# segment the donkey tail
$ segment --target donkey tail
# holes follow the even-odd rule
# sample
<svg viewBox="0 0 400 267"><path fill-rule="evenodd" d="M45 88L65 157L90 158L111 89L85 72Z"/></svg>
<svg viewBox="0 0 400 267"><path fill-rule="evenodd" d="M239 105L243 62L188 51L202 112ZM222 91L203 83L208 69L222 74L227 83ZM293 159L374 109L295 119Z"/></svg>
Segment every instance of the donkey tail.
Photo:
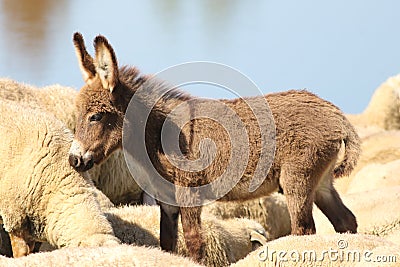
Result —
<svg viewBox="0 0 400 267"><path fill-rule="evenodd" d="M344 156L342 160L335 168L333 174L335 178L337 177L348 176L355 167L357 163L361 150L360 143L360 139L355 129L352 124L348 121L346 117L343 117L343 121L344 125L345 133L346 134L343 140L345 148Z"/></svg>

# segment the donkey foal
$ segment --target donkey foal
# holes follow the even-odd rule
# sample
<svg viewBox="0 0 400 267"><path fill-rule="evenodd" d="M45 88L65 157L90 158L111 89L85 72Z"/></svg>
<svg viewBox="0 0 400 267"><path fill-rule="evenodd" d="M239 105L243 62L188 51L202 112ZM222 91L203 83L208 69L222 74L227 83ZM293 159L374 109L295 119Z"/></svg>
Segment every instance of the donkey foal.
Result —
<svg viewBox="0 0 400 267"><path fill-rule="evenodd" d="M202 117L191 118L180 130L179 140L180 154L191 160L199 158L201 141L207 138L213 140L217 149L213 161L202 171L185 171L175 166L169 161L161 142L161 133L168 116L174 108L185 102L202 100L188 95L177 89L168 91L168 85L158 81L153 81L147 76L141 76L135 67L119 67L113 49L105 37L97 36L94 41L95 51L95 60L87 53L82 35L75 32L74 41L79 64L85 83L76 100L77 121L75 138L70 150L69 162L78 171L84 171L101 162L116 150L122 148L122 132L124 117L130 101L139 88L145 90L146 94L135 98L133 105L133 117L126 119L134 128L145 120L146 132L137 131L129 134L128 139L133 148L138 147L142 140L146 140L145 144L152 166L147 165L144 154L130 151L130 155L148 177L152 177L152 167L167 180L176 185L190 187L208 184L220 176L228 165L232 151L230 137L224 129L213 120ZM236 186L220 200L224 201L256 198L267 195L275 191L281 186L287 199L291 221L292 233L297 235L312 234L316 232L312 214L313 201L329 219L337 232L357 232L356 218L342 202L333 185L333 178L349 174L356 164L360 150L359 139L353 127L336 106L306 91L293 91L271 94L264 96L270 107L276 125L276 152L272 165L260 187L251 194L248 189L260 156L261 146L260 138L262 131L267 131L270 125L258 125L257 119L244 99L220 100L239 116L248 133L249 147L249 159L243 175ZM201 207L178 207L160 203L161 208L160 241L162 248L170 251L175 249L177 240L177 220L180 212L186 244L192 257L201 262L204 244L201 234ZM180 114L190 118L191 114L201 114L202 111L186 102L187 111ZM150 99L158 90L167 91L154 106ZM345 149L343 160L335 167L339 150L344 141ZM149 116L143 114L143 107L152 108Z"/></svg>

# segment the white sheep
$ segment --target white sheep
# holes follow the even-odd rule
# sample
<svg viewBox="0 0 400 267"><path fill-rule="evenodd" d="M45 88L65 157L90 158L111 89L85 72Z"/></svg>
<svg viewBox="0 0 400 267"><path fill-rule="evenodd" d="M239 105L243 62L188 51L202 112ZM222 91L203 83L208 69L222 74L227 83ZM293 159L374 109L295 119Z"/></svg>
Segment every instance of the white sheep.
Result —
<svg viewBox="0 0 400 267"><path fill-rule="evenodd" d="M367 107L361 114L351 115L347 115L348 118L358 131L361 138L372 133L384 130L391 130L400 129L400 74L389 78L382 84L379 87L374 93Z"/></svg>
<svg viewBox="0 0 400 267"><path fill-rule="evenodd" d="M254 249L259 243L250 239L255 238L266 241L264 228L259 223L246 219L237 219L223 220L217 219L212 216L204 214L202 219L203 223L202 231L206 242L204 263L208 266L225 266L231 263L235 262L244 257ZM159 225L160 211L157 206L128 206L113 208L105 213L112 225L116 236L124 243L151 246L159 246ZM178 254L188 256L189 254L185 244L181 225L179 223L178 237L179 235L177 250Z"/></svg>
<svg viewBox="0 0 400 267"><path fill-rule="evenodd" d="M215 202L209 205L203 206L203 212L211 214L221 219L240 218L246 218L257 221L259 223L265 228L267 240L272 240L290 234L291 230L290 216L288 210L285 196L278 193L274 193L269 196L251 200L243 201L221 202Z"/></svg>
<svg viewBox="0 0 400 267"><path fill-rule="evenodd" d="M71 246L96 246L110 244L118 244L119 240L113 235L112 227L102 212L98 203L95 198L96 191L89 179L73 170L69 165L67 159L69 145L73 138L71 132L59 121L53 116L44 112L8 101L0 101L0 113L2 117L0 125L0 134L3 138L0 147L0 213L5 229L10 235L14 258L31 253L35 241L41 241L45 240L56 247Z"/></svg>
<svg viewBox="0 0 400 267"><path fill-rule="evenodd" d="M72 88L58 85L52 85L40 88L17 82L13 80L5 78L0 78L0 99L6 99L12 101L26 104L33 108L40 108L52 114L67 125L68 128L74 131L76 120L74 110L74 100L78 92ZM116 152L107 160L102 164L89 171L91 178L97 187L115 204L130 204L141 203L143 191L136 183L129 171L124 159L122 152Z"/></svg>
<svg viewBox="0 0 400 267"><path fill-rule="evenodd" d="M286 236L267 243L262 247L248 255L245 259L241 260L232 266L238 267L257 266L288 266L292 267L299 266L325 266L334 267L359 266L355 264L362 266L397 266L400 259L400 246L378 237L359 234L334 234L332 235ZM383 255L387 262L383 264ZM376 261L381 260L381 262Z"/></svg>
<svg viewBox="0 0 400 267"><path fill-rule="evenodd" d="M10 238L8 234L4 229L3 227L3 223L0 216L0 255L3 255L9 257L13 257L13 255ZM110 200L99 190L97 188L93 187L93 193L96 199L97 200L101 210L107 210L114 206ZM41 242L37 242L36 241L34 249L33 247L33 252L35 252L39 251L39 250L43 244ZM49 247L48 243L44 242L44 244L46 248L46 243Z"/></svg>
<svg viewBox="0 0 400 267"><path fill-rule="evenodd" d="M260 246L266 241L264 228L259 224L251 220L238 218L226 220L221 220L209 215L204 214L202 220L204 224L203 232L206 241L205 264L209 266L226 266L243 258L252 251ZM160 246L159 241L159 207L143 205L141 206L124 206L112 208L104 213L113 227L115 236L119 238L122 243L141 246ZM181 225L179 225L179 237L177 249L178 254L184 256L188 256L188 252L184 240ZM50 251L55 249L45 244L41 247L41 251Z"/></svg>
<svg viewBox="0 0 400 267"><path fill-rule="evenodd" d="M162 251L157 248L141 247L125 245L117 245L119 246L88 248L64 248L50 252L46 252L31 254L25 257L16 259L12 259L0 256L0 265L4 267L24 267L28 266L35 267L52 266L75 267L86 267L99 266L103 267L126 266L163 266L176 267L174 266L190 267L201 266L188 259Z"/></svg>
<svg viewBox="0 0 400 267"><path fill-rule="evenodd" d="M77 93L73 88L64 86L56 85L47 86L42 88L38 88L27 84L17 82L7 78L0 78L0 99L4 99L15 102L21 102L33 108L40 107L47 111L66 124L68 128L74 131L75 123L76 119L74 113L74 108L69 105L73 102Z"/></svg>
<svg viewBox="0 0 400 267"><path fill-rule="evenodd" d="M350 181L347 192L349 194L368 191L387 187L396 186L400 185L400 179L399 175L400 171L400 159L386 163L372 163L364 167L354 175L354 178Z"/></svg>

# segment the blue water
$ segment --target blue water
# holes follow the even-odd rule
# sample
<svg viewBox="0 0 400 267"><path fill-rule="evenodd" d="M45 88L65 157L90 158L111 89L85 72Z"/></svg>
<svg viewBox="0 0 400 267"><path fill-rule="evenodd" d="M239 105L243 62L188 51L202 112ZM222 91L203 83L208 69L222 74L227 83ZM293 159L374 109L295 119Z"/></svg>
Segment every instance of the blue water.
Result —
<svg viewBox="0 0 400 267"><path fill-rule="evenodd" d="M83 84L72 44L72 34L76 31L83 32L89 51L93 53L92 42L94 37L100 33L106 36L114 47L120 64L136 65L145 73L154 73L173 65L190 61L213 61L229 65L241 71L254 81L265 93L290 89L306 88L331 101L348 113L359 113L365 108L374 90L387 78L400 72L400 17L398 13L400 2L395 0L370 1L366 0L337 1L287 0L275 1L201 0L95 1L61 0L0 0L0 76L40 86L57 83L78 88ZM191 89L192 93L210 97L229 97L225 91L201 86Z"/></svg>

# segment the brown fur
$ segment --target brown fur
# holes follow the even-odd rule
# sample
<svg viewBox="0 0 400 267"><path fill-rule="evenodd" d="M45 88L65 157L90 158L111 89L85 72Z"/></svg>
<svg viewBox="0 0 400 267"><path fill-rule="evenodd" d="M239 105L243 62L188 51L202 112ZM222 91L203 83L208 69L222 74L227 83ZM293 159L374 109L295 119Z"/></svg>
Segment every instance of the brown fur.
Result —
<svg viewBox="0 0 400 267"><path fill-rule="evenodd" d="M306 91L291 91L273 94L265 96L272 112L276 128L276 154L272 165L261 186L252 193L248 189L261 153L260 135L262 130L266 131L270 125L259 125L257 119L244 99L220 100L239 115L247 130L250 147L248 164L242 177L237 185L220 200L250 199L270 194L281 185L286 196L292 225L292 234L304 235L316 233L312 213L313 201L323 211L338 232L356 232L357 226L355 216L344 205L332 184L333 176L342 176L350 173L356 163L359 152L359 139L354 129L339 109L330 103ZM99 164L114 151L122 147L122 129L124 116L129 102L136 91L141 85L146 91L146 95L138 98L133 105L132 117L126 120L136 127L143 123L143 106L150 105L155 93L169 89L167 84L139 75L137 69L128 67L118 68L115 53L105 37L97 36L94 42L96 53L96 60L82 59L89 56L84 47L82 36L78 33L73 37L82 72L87 79L76 100L77 122L75 139L70 151L70 162L78 171L90 168L93 163ZM153 108L147 120L145 136L147 152L154 167L166 180L181 186L196 186L208 184L224 172L232 152L229 141L237 136L229 136L219 124L207 118L190 118L205 111L186 103L187 111L179 113L189 118L189 122L182 128L179 143L183 155L188 159L198 159L200 154L200 142L206 138L213 140L217 149L215 157L208 167L201 171L187 172L173 165L168 159L161 145L161 130L168 114L178 105L188 101L200 102L205 100L194 98L175 89L165 94ZM176 247L177 216L180 211L185 239L191 255L194 259L200 261L204 245L201 235L200 207L174 207L161 202L161 246L167 250L172 250ZM141 143L141 131L125 133L131 147L138 147ZM142 166L150 177L154 175L144 159L144 155L129 152L131 157ZM335 165L342 141L346 147L344 158L336 168ZM180 201L180 193L176 191L176 198ZM90 72L95 66L96 74ZM256 101L255 97L248 101ZM96 114L102 115L100 120ZM196 196L195 191L190 197Z"/></svg>

